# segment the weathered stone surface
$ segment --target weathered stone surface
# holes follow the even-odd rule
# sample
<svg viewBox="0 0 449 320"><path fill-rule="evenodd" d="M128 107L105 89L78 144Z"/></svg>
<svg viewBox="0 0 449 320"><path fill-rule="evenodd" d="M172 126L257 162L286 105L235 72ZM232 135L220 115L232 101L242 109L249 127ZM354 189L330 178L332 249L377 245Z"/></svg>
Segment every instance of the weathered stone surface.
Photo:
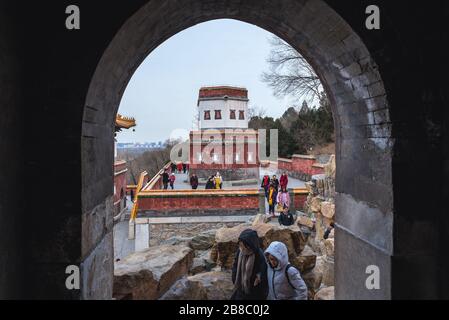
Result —
<svg viewBox="0 0 449 320"><path fill-rule="evenodd" d="M315 292L320 288L322 280L322 273L314 270L312 270L302 274L302 277L306 284L309 289L315 291Z"/></svg>
<svg viewBox="0 0 449 320"><path fill-rule="evenodd" d="M116 264L114 274L114 297L118 299L128 298L139 300L145 299L149 300L153 299L157 299L163 294L180 278L184 275L186 275L192 264L194 256L194 251L190 248L184 245L162 245L164 246L153 247L146 250L134 253L124 259Z"/></svg>
<svg viewBox="0 0 449 320"><path fill-rule="evenodd" d="M324 167L324 169L326 177L332 178L335 179L336 175L336 164L335 155L331 155L331 156L328 162Z"/></svg>
<svg viewBox="0 0 449 320"><path fill-rule="evenodd" d="M291 260L292 265L299 269L301 273L304 273L311 270L315 267L316 261L316 253L308 246L306 246L300 255Z"/></svg>
<svg viewBox="0 0 449 320"><path fill-rule="evenodd" d="M322 289L317 292L314 299L317 300L335 300L335 289L332 285L331 287L327 287Z"/></svg>
<svg viewBox="0 0 449 320"><path fill-rule="evenodd" d="M334 286L334 258L332 257L327 256L323 256L323 279L322 281L324 286Z"/></svg>
<svg viewBox="0 0 449 320"><path fill-rule="evenodd" d="M326 256L333 257L334 257L334 240L333 238L329 238L323 241L324 248L324 252L323 252Z"/></svg>
<svg viewBox="0 0 449 320"><path fill-rule="evenodd" d="M265 223L269 222L269 217L265 214L260 214L256 215L252 223L253 227L254 226L258 224Z"/></svg>
<svg viewBox="0 0 449 320"><path fill-rule="evenodd" d="M308 288L308 296L309 300L313 300L316 293L319 289L321 285L322 277L322 273L316 272L314 271L316 270L312 270L301 275Z"/></svg>
<svg viewBox="0 0 449 320"><path fill-rule="evenodd" d="M200 282L196 282L190 281L187 277L183 277L183 278L177 281L159 300L207 300L207 292Z"/></svg>
<svg viewBox="0 0 449 320"><path fill-rule="evenodd" d="M210 250L206 251L203 251L198 253L197 257L194 258L192 266L189 273L193 275L203 272L207 272L212 270L215 266L216 268L216 263L210 259Z"/></svg>
<svg viewBox="0 0 449 320"><path fill-rule="evenodd" d="M333 219L335 214L335 205L334 203L325 201L321 203L321 213L325 218L329 219Z"/></svg>
<svg viewBox="0 0 449 320"><path fill-rule="evenodd" d="M238 238L242 231L246 229L254 229L258 234L260 241L263 250L267 248L272 241L280 241L285 243L288 248L290 257L294 258L304 249L307 239L298 226L282 227L270 224L257 224L251 227L245 224L230 228L223 228L218 230L216 236L216 241L211 252L211 259L224 268L230 268L233 263L236 251L238 247Z"/></svg>
<svg viewBox="0 0 449 320"><path fill-rule="evenodd" d="M208 300L229 300L232 294L234 287L232 283L232 278L230 272L218 271L213 271L199 274L189 277L189 281L199 283L206 291Z"/></svg>
<svg viewBox="0 0 449 320"><path fill-rule="evenodd" d="M230 272L212 271L213 272L201 273L194 276L185 277L176 282L161 298L161 300L229 300L232 294L234 286L233 286Z"/></svg>
<svg viewBox="0 0 449 320"><path fill-rule="evenodd" d="M314 227L314 223L312 219L306 216L300 215L299 214L296 223L297 224L301 226L303 226L307 227L311 229Z"/></svg>
<svg viewBox="0 0 449 320"><path fill-rule="evenodd" d="M315 213L322 211L321 210L321 205L323 201L320 197L313 197L310 202L310 210Z"/></svg>
<svg viewBox="0 0 449 320"><path fill-rule="evenodd" d="M175 236L161 242L161 245L183 245L190 246L192 239L191 237L177 237Z"/></svg>
<svg viewBox="0 0 449 320"><path fill-rule="evenodd" d="M213 245L215 241L215 238L217 230L210 230L201 233L191 239L190 243L190 247L194 249L195 250L206 250L210 249Z"/></svg>

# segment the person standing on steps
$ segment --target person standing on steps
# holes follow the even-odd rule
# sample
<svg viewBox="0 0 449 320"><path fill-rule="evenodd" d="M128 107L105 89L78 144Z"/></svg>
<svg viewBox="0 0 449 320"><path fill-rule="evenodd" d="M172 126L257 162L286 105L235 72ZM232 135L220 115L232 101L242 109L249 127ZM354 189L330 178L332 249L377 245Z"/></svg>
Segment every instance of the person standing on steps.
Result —
<svg viewBox="0 0 449 320"><path fill-rule="evenodd" d="M282 210L288 209L290 206L290 196L288 190L284 187L283 186L277 196L277 203L281 206Z"/></svg>
<svg viewBox="0 0 449 320"><path fill-rule="evenodd" d="M286 172L284 171L280 178L279 184L280 182L280 186L281 190L283 188L287 189L288 185L288 177Z"/></svg>
<svg viewBox="0 0 449 320"><path fill-rule="evenodd" d="M190 179L190 184L193 190L196 190L198 187L199 182L198 180L198 176L197 178L196 174L192 174L191 178Z"/></svg>
<svg viewBox="0 0 449 320"><path fill-rule="evenodd" d="M277 201L277 190L273 182L272 184L271 182L270 187L268 193L268 197L269 213L270 217L275 217L275 208Z"/></svg>
<svg viewBox="0 0 449 320"><path fill-rule="evenodd" d="M164 190L167 190L168 188L168 184L170 180L170 177L167 171L168 170L165 170L162 176L162 179Z"/></svg>
<svg viewBox="0 0 449 320"><path fill-rule="evenodd" d="M249 229L242 231L239 237L238 242L239 247L236 253L232 269L232 281L234 285L234 291L230 300L266 300L268 292L267 273L267 263L266 265L264 254L260 247L259 237L256 231Z"/></svg>
<svg viewBox="0 0 449 320"><path fill-rule="evenodd" d="M215 189L222 189L222 178L219 172L217 172L214 178L215 185Z"/></svg>
<svg viewBox="0 0 449 320"><path fill-rule="evenodd" d="M266 261L268 265L267 273L269 289L268 300L308 300L308 289L298 269L297 269L289 263L288 252L287 246L281 242L273 241L265 251Z"/></svg>
<svg viewBox="0 0 449 320"><path fill-rule="evenodd" d="M279 189L279 180L278 180L276 175L273 175L273 177L271 181L271 182L274 186L276 189L277 192Z"/></svg>
<svg viewBox="0 0 449 320"><path fill-rule="evenodd" d="M215 189L214 176L210 176L207 181L206 184L205 189Z"/></svg>
<svg viewBox="0 0 449 320"><path fill-rule="evenodd" d="M268 175L264 175L263 179L262 180L261 187L264 189L265 193L265 197L268 198L268 192L270 185L270 177Z"/></svg>
<svg viewBox="0 0 449 320"><path fill-rule="evenodd" d="M172 173L170 177L170 186L172 190L174 189L174 185L176 178L174 173Z"/></svg>
<svg viewBox="0 0 449 320"><path fill-rule="evenodd" d="M181 163L180 161L177 165L177 171L178 173L182 173L183 167L182 161Z"/></svg>

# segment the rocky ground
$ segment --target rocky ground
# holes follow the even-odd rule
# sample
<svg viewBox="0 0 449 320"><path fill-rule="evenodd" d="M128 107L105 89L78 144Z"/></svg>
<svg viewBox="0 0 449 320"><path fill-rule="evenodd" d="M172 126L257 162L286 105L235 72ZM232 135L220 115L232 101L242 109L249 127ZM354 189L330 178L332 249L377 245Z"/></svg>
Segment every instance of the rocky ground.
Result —
<svg viewBox="0 0 449 320"><path fill-rule="evenodd" d="M309 289L309 299L333 299L333 238L323 241L316 241L313 230L313 221L306 217L299 217L297 223L290 227L280 227L277 223L268 221L266 215L258 215L252 221L232 227L227 227L199 232L192 236L172 237L146 250L135 253L116 263L114 282L114 298L119 299L154 299L177 300L228 300L232 293L231 269L237 246L238 237L243 230L250 228L258 232L263 250L273 241L282 241L288 246L291 263L299 269Z"/></svg>

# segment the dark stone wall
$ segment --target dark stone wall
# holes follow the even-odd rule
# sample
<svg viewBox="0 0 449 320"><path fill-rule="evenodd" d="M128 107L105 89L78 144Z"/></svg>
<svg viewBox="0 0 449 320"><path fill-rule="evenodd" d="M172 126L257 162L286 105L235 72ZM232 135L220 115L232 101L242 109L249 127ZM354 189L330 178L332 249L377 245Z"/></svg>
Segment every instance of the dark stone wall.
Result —
<svg viewBox="0 0 449 320"><path fill-rule="evenodd" d="M109 298L112 272L111 248L113 175L113 117L129 77L145 56L168 37L196 23L222 17L235 18L259 25L289 40L305 53L322 77L334 103L337 138L337 197L336 270L337 298L449 298L449 254L446 248L449 238L449 218L444 209L444 199L449 199L448 84L448 1L429 0L424 7L405 0L375 2L381 7L382 27L380 31L365 30L365 8L372 2L329 0L324 1L343 18L361 39L367 48L360 50L360 40L341 23L331 24L337 18L319 1L192 1L154 1L134 0L117 2L78 0L81 11L81 31L70 31L65 28L65 9L71 1L27 3L24 11L5 0L0 3L0 104L2 112L9 115L0 119L1 171L0 232L0 297L56 298ZM386 272L381 292L367 293L363 288L364 265L375 261ZM70 264L82 265L84 277L82 291L65 290L65 267ZM26 201L18 201L22 178L29 182L38 182L40 187L26 193ZM383 238L366 221L377 217L388 223ZM425 183L415 173L428 172L433 169L432 183ZM26 269L25 288L20 286L21 271ZM343 214L343 207L355 211L353 217ZM181 3L183 12L174 10L174 3ZM123 43L111 41L123 25L118 37ZM147 3L134 20L129 18ZM300 8L309 9L298 16ZM97 69L98 65L115 67ZM89 91L92 79L96 81ZM367 77L355 76L360 72Z"/></svg>

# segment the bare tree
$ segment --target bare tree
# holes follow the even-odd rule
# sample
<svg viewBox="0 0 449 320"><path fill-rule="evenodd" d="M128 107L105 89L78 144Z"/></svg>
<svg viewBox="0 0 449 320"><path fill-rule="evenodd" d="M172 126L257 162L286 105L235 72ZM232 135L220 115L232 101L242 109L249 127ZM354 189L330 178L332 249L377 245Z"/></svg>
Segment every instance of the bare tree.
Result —
<svg viewBox="0 0 449 320"><path fill-rule="evenodd" d="M249 106L248 109L248 119L252 119L253 117L257 117L262 118L266 116L266 110L257 106Z"/></svg>
<svg viewBox="0 0 449 320"><path fill-rule="evenodd" d="M270 71L262 73L262 81L266 83L273 89L274 95L278 97L293 96L297 100L304 98L312 100L319 99L323 91L323 88L319 79L312 67L301 54L288 44L278 37L273 37L270 41L272 48L270 56L267 61L270 65Z"/></svg>

